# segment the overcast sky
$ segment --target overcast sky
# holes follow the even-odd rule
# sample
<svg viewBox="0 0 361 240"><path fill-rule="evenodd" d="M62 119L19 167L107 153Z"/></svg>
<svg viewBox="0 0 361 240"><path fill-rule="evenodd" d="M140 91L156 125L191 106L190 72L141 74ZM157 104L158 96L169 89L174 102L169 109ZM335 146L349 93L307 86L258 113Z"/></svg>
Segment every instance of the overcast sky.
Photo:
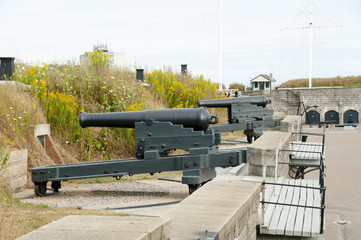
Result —
<svg viewBox="0 0 361 240"><path fill-rule="evenodd" d="M79 56L86 51L92 51L94 43L107 43L111 50L117 52L125 52L127 64L133 68L145 68L149 70L170 66L176 71L180 71L180 64L188 64L189 71L196 75L201 74L215 82L219 82L218 23L218 0L71 0L54 1L48 0L0 0L0 56L11 56L33 63L63 63L69 60L79 61ZM308 31L304 29L290 29L307 26L309 19L309 0L255 0L251 1L223 0L222 20L223 24L223 77L225 85L235 82L239 82L248 85L250 79L260 74L272 73L278 84L293 78L308 78ZM324 77L361 75L361 0L314 0L314 25L331 27L314 29L314 77Z"/></svg>

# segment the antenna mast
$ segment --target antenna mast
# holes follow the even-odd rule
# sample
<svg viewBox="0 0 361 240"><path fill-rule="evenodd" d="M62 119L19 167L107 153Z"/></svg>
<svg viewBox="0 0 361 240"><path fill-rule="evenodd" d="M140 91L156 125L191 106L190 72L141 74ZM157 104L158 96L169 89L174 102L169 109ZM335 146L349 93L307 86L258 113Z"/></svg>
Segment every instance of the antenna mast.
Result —
<svg viewBox="0 0 361 240"><path fill-rule="evenodd" d="M310 20L309 24L305 27L287 28L286 29L286 30L291 29L309 29L309 70L309 88L312 88L312 76L313 58L313 29L316 28L333 27L337 27L337 25L331 26L314 26L313 23L313 0L310 0Z"/></svg>
<svg viewBox="0 0 361 240"><path fill-rule="evenodd" d="M222 0L219 0L219 91L222 92L223 78L223 61L222 56L223 58L222 47Z"/></svg>
<svg viewBox="0 0 361 240"><path fill-rule="evenodd" d="M313 1L311 0L310 3L310 20L308 28L309 28L309 42L310 46L309 53L309 88L312 88L312 71L313 53L313 38L312 40L313 34Z"/></svg>

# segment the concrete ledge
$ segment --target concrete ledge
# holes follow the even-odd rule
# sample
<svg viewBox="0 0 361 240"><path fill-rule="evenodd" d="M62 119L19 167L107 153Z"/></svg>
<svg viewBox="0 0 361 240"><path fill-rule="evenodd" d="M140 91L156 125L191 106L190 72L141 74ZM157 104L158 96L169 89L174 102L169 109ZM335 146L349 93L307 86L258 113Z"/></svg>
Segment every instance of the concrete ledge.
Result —
<svg viewBox="0 0 361 240"><path fill-rule="evenodd" d="M172 230L171 239L234 239L238 237L241 239L256 239L257 207L259 203L259 195L261 188L261 183L242 182L242 180L235 178L216 178L196 191L166 214L165 217L172 219Z"/></svg>
<svg viewBox="0 0 361 240"><path fill-rule="evenodd" d="M71 239L86 240L96 240L105 239L109 240L116 239L131 240L135 239L140 240L166 240L170 239L171 223L170 219L166 219L143 217L129 217L107 216L77 216L71 215L51 223L42 227L19 238L19 240L33 240L46 239L67 240Z"/></svg>
<svg viewBox="0 0 361 240"><path fill-rule="evenodd" d="M26 149L22 149L24 150L19 150L10 152L9 163L8 167L6 168L4 176L9 180L10 188L14 190L22 187L26 184L27 180L27 170L28 150Z"/></svg>
<svg viewBox="0 0 361 240"><path fill-rule="evenodd" d="M42 136L46 135L50 135L50 124L39 124L34 127L34 137Z"/></svg>

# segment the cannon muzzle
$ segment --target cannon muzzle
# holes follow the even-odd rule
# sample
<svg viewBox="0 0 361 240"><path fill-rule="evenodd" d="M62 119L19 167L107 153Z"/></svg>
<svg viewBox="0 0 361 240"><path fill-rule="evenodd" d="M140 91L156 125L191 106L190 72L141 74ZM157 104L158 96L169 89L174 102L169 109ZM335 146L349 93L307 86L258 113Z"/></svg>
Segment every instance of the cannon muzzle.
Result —
<svg viewBox="0 0 361 240"><path fill-rule="evenodd" d="M227 98L222 99L206 100L198 100L197 104L198 104L199 107L222 108L227 108L231 106L233 104L239 104L248 103L254 105L265 107L268 104L272 102L265 97L266 96L260 95L258 96L247 96L243 97Z"/></svg>
<svg viewBox="0 0 361 240"><path fill-rule="evenodd" d="M137 111L121 112L99 113L87 113L83 112L80 114L79 121L81 127L104 127L127 128L135 128L135 122L145 122L149 120L153 121L166 122L170 122L174 124L181 124L185 127L190 128L194 128L194 130L200 130L204 131L207 130L210 124L214 124L218 122L218 117L214 115L210 115L206 108L200 107L202 108L178 109L167 109L153 110Z"/></svg>

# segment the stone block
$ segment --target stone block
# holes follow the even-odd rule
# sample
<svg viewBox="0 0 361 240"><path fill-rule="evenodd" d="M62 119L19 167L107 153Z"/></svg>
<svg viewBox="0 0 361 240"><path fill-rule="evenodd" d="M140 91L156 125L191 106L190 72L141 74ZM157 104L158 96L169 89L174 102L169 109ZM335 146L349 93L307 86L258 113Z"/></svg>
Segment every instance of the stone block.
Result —
<svg viewBox="0 0 361 240"><path fill-rule="evenodd" d="M11 188L15 190L22 187L26 184L27 180L27 170L28 150L26 149L22 149L24 150L19 150L10 152L9 160L9 164L6 169L4 175L8 180Z"/></svg>

